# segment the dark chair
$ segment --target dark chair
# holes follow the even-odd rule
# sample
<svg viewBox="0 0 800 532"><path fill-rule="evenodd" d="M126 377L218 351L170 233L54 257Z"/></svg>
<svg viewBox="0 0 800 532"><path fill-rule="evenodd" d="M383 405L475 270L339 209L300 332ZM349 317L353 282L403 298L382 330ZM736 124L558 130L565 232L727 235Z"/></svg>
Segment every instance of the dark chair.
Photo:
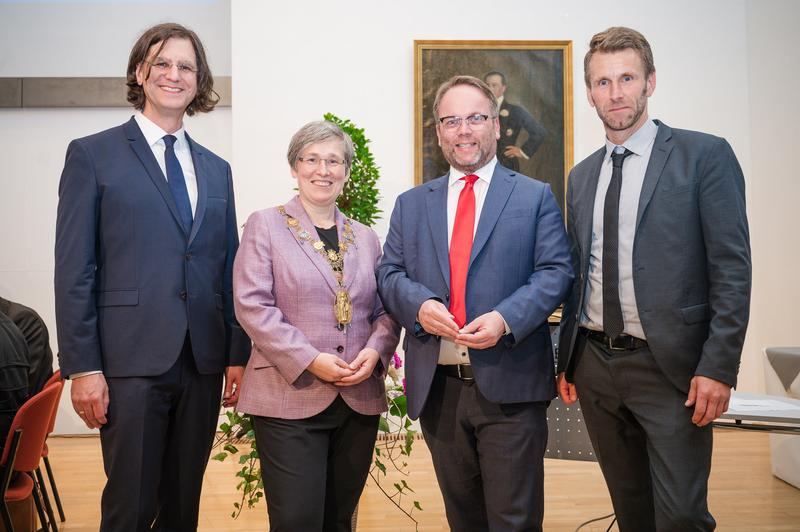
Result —
<svg viewBox="0 0 800 532"><path fill-rule="evenodd" d="M49 459L49 449L46 440L42 452L42 457L49 481L53 497L56 504L61 523L65 521L65 514L53 474ZM52 514L52 508L42 474L41 467L37 467L36 474L41 488L44 501L46 506ZM51 418L47 433L47 438L53 432L61 395L59 391L59 396ZM62 382L60 370L57 370L46 383L45 387L55 382ZM63 385L61 389L63 392Z"/></svg>
<svg viewBox="0 0 800 532"><path fill-rule="evenodd" d="M12 532L14 530L7 504L8 501L21 501L32 495L35 503L40 521L44 530L48 530L51 524L46 517L38 491L38 485L32 474L39 465L48 428L53 411L56 407L63 383L57 382L46 387L23 404L18 411L12 422L0 462L2 469L0 473L0 489L2 493L0 512L7 531Z"/></svg>

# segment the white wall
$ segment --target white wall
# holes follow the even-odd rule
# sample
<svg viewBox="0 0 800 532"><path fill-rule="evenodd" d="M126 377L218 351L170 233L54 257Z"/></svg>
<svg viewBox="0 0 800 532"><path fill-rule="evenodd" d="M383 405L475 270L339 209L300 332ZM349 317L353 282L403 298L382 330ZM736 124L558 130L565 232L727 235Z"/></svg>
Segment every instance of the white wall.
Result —
<svg viewBox="0 0 800 532"><path fill-rule="evenodd" d="M752 248L754 259L753 295L751 309L751 325L748 335L748 346L760 359L761 346L800 345L800 277L800 168L796 160L800 138L800 101L797 96L797 89L800 85L800 72L795 55L800 46L800 33L796 30L800 19L800 4L791 0L748 1L746 9L749 71L751 150L752 163L749 178L749 206ZM758 383L763 382L762 365L743 365L743 370L757 372Z"/></svg>
<svg viewBox="0 0 800 532"><path fill-rule="evenodd" d="M0 77L51 76L124 76L131 46L142 31L153 24L175 20L196 31L203 41L214 74L230 76L230 5L228 1L183 0L166 3L118 2L107 4L92 2L63 2L58 4L0 3ZM53 293L53 252L58 181L69 141L119 124L130 118L132 109L0 109L0 251L0 295L36 309L47 322L53 351L57 353ZM187 128L196 140L228 159L231 155L231 109L227 108L187 120ZM56 433L77 433L88 432L71 408L68 389L64 391L56 428Z"/></svg>
<svg viewBox="0 0 800 532"><path fill-rule="evenodd" d="M652 2L621 1L610 4L582 1L508 1L498 10L477 0L465 0L458 3L415 0L397 3L352 0L333 10L321 2L286 3L277 9L271 4L234 1L232 5L234 100L234 166L240 220L253 210L283 202L292 194L293 181L288 173L284 154L291 134L304 123L329 111L351 119L366 130L382 174L380 185L385 216L375 227L384 236L395 196L413 185L413 39L468 39L573 40L575 162L580 161L603 143L602 125L584 97L582 60L592 34L613 25L626 25L640 30L654 47L658 89L650 100L650 114L672 126L700 130L726 137L735 149L746 176L755 255L755 289L750 331L744 349L739 389L763 391L761 345L799 344L797 298L779 297L784 294L798 296L799 277L788 273L798 265L798 201L796 172L786 159L796 150L798 111L794 89L799 74L787 51L796 49L798 39L793 29L799 18L798 3L727 0ZM778 158L766 150L777 142ZM780 235L770 232L776 227L784 228Z"/></svg>

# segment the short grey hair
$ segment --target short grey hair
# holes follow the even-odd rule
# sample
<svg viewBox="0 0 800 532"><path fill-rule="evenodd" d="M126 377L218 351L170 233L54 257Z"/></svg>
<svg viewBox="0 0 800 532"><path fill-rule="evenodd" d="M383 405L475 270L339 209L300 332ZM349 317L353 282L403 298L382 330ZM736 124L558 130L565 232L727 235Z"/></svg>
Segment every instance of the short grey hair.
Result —
<svg viewBox="0 0 800 532"><path fill-rule="evenodd" d="M438 112L442 99L448 90L456 86L463 85L471 86L481 91L490 103L490 118L493 119L498 116L498 107L497 100L491 90L485 82L478 78L472 76L462 75L456 75L445 82L438 88L433 105L433 114L438 126L439 120Z"/></svg>
<svg viewBox="0 0 800 532"><path fill-rule="evenodd" d="M306 124L299 129L293 136L289 144L287 152L287 158L289 163L292 168L296 168L296 164L300 155L305 149L311 145L333 139L341 140L343 147L346 173L349 174L354 156L354 147L351 137L338 126L332 122L324 121L314 121Z"/></svg>

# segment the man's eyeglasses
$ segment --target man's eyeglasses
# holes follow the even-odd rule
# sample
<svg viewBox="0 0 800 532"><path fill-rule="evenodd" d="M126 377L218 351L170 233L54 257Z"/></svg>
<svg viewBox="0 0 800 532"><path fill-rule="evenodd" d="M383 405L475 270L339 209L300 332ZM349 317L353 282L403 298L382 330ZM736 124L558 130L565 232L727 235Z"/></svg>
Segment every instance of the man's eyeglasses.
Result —
<svg viewBox="0 0 800 532"><path fill-rule="evenodd" d="M324 162L328 169L335 169L339 167L344 164L344 161L338 159L332 158L322 158L314 156L307 157L298 157L298 160L305 165L310 168L314 168L318 167L320 163Z"/></svg>
<svg viewBox="0 0 800 532"><path fill-rule="evenodd" d="M166 60L161 59L157 59L153 61L145 61L150 64L152 70L159 74L164 74L172 71L172 69L175 64ZM184 75L196 74L198 70L195 66L189 63L181 63L177 63L177 67L179 74Z"/></svg>
<svg viewBox="0 0 800 532"><path fill-rule="evenodd" d="M443 117L439 119L440 124L446 129L456 129L461 126L462 122L466 122L470 126L474 127L477 126L481 126L486 123L489 118L489 115L479 114L475 114L466 117L452 116Z"/></svg>

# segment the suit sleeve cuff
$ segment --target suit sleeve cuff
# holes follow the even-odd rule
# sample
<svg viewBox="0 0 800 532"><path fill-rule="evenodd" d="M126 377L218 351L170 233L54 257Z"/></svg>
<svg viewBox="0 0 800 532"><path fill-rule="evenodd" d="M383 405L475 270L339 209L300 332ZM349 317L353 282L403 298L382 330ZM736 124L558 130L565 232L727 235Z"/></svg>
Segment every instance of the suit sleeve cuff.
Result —
<svg viewBox="0 0 800 532"><path fill-rule="evenodd" d="M94 370L92 371L88 371L75 373L68 376L69 381L70 380L75 380L86 376L98 374L102 374L102 370Z"/></svg>

